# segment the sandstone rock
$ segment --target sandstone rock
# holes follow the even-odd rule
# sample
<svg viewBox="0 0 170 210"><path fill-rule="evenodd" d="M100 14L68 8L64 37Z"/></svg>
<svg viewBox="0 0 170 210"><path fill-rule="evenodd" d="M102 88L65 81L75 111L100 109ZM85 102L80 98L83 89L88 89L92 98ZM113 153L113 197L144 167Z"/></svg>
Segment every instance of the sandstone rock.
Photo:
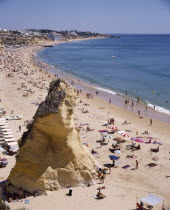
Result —
<svg viewBox="0 0 170 210"><path fill-rule="evenodd" d="M82 144L80 141L78 132L75 130L74 121L74 108L76 96L74 89L63 80L56 80L51 83L48 94L44 102L40 104L34 117L34 121L29 126L28 131L24 133L20 142L20 150L17 158L15 167L12 170L8 178L9 182L15 187L9 187L8 190L10 191L18 189L21 187L31 193L36 189L38 189L39 193L43 193L47 190L56 190L60 188L74 186L78 186L82 184L93 184L96 173L95 168L96 165L91 155Z"/></svg>

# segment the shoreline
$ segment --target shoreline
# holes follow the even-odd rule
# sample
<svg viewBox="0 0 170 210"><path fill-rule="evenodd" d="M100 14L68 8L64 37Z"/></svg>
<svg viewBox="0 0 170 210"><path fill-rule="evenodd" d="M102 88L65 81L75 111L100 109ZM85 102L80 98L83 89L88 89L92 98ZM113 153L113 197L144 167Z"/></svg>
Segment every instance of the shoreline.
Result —
<svg viewBox="0 0 170 210"><path fill-rule="evenodd" d="M75 85L74 87L78 90L82 90L86 92L87 93L91 92L94 96L96 92L97 91L102 94L98 94L98 97L102 98L104 100L108 102L110 98L112 102L115 105L133 113L138 113L139 109L142 117L147 117L153 119L159 120L170 124L170 111L162 107L157 106L154 109L154 105L150 104L151 103L146 104L142 101L137 102L137 99L124 95L120 94L101 86L96 84L96 85L91 84L88 80L81 78L81 76L77 76L73 73L71 73L65 69L60 69L59 67L50 65L50 64L45 63L45 61L37 55L36 57L38 61L43 62L47 67L48 72L52 73L53 75L57 74L60 77L62 77L71 84L73 80ZM125 104L125 100L129 100L129 104ZM44 50L45 49L41 49L35 54L41 53L40 51ZM62 42L61 43L57 43L54 45L60 44L66 42ZM131 106L132 102L133 100L133 107ZM160 109L165 110L161 112ZM73 42L74 40L69 41L69 42ZM82 41L80 40L75 40L76 41Z"/></svg>

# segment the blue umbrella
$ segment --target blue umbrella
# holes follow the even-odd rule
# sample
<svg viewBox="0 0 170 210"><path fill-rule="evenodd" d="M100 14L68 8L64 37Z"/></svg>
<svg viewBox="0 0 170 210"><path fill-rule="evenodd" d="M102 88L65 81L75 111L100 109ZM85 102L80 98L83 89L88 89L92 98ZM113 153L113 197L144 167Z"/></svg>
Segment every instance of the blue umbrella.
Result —
<svg viewBox="0 0 170 210"><path fill-rule="evenodd" d="M111 155L108 157L112 160L118 160L119 158L119 157L112 155Z"/></svg>

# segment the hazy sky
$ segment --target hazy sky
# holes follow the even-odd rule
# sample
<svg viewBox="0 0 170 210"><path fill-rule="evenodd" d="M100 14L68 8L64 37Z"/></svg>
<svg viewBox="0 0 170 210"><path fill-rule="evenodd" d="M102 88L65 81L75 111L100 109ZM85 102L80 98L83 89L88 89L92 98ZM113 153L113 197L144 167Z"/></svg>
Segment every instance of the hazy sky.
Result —
<svg viewBox="0 0 170 210"><path fill-rule="evenodd" d="M170 0L0 0L0 28L14 29L37 28L42 28L59 30L74 29L86 31L86 30L106 33L110 32L115 33L170 33Z"/></svg>

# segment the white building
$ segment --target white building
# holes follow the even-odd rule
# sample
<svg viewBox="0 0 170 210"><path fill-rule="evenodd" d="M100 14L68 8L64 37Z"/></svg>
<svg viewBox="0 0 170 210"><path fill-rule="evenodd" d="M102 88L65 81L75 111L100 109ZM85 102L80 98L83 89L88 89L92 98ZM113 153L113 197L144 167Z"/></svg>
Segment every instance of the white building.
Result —
<svg viewBox="0 0 170 210"><path fill-rule="evenodd" d="M54 41L58 41L62 40L62 34L56 33L57 32L52 32L50 33L46 36Z"/></svg>
<svg viewBox="0 0 170 210"><path fill-rule="evenodd" d="M26 31L21 31L21 34L27 36L42 36L42 34L40 32L36 31L24 30Z"/></svg>
<svg viewBox="0 0 170 210"><path fill-rule="evenodd" d="M73 36L78 36L76 32L77 31L70 31L69 34Z"/></svg>

